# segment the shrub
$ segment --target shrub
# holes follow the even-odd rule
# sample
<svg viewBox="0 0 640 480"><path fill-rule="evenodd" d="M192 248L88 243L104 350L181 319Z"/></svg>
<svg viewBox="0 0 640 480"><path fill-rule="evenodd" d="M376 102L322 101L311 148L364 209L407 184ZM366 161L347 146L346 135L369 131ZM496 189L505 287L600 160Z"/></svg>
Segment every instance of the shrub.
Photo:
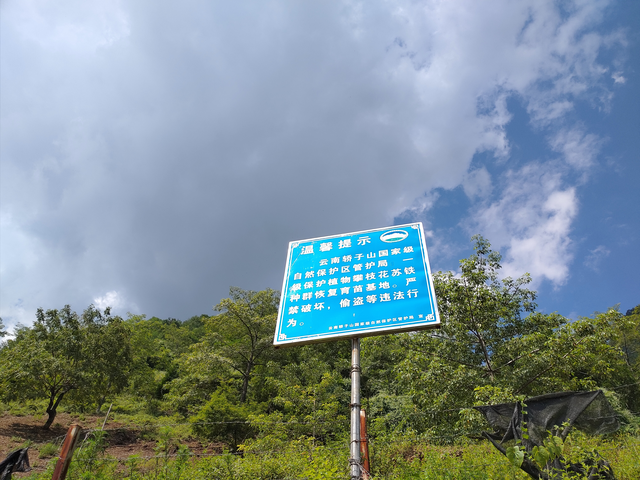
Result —
<svg viewBox="0 0 640 480"><path fill-rule="evenodd" d="M57 454L58 450L58 446L55 445L51 443L48 443L44 445L39 449L39 458L44 458L51 457Z"/></svg>
<svg viewBox="0 0 640 480"><path fill-rule="evenodd" d="M193 432L197 435L212 440L222 441L228 443L234 452L240 443L249 436L251 432L251 428L248 422L248 411L245 405L238 405L231 402L224 390L219 389L211 395L210 399L204 406L197 415L191 418Z"/></svg>

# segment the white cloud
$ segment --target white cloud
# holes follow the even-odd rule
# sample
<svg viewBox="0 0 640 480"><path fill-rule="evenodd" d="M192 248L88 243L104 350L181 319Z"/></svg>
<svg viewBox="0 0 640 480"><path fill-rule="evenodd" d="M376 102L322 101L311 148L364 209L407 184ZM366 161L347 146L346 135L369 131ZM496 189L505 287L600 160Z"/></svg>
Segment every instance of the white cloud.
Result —
<svg viewBox="0 0 640 480"><path fill-rule="evenodd" d="M499 198L495 201L483 200L475 207L472 221L468 223L481 231L506 253L504 274L515 277L529 271L536 287L545 279L550 281L557 287L566 283L569 277L569 267L573 259L571 232L572 224L578 213L579 205L576 187L585 182L600 150L602 140L595 135L585 133L580 127L559 130L549 141L551 148L562 155L560 160L528 165L517 171L511 171L501 180L504 184ZM463 183L467 196L478 201L476 175L470 174L471 184ZM482 173L480 185L486 184L488 174ZM577 179L571 172L579 173Z"/></svg>
<svg viewBox="0 0 640 480"><path fill-rule="evenodd" d="M599 245L599 246L592 250L590 250L589 255L585 258L584 263L585 266L597 272L599 269L601 263L604 259L610 255L610 250L603 245Z"/></svg>
<svg viewBox="0 0 640 480"><path fill-rule="evenodd" d="M7 340L11 338L15 327L19 325L30 325L35 319L35 310L31 311L25 307L20 298L18 301L12 305L3 305L2 309L2 313L0 316L3 320L6 331L10 333L10 338L5 337L4 340Z"/></svg>
<svg viewBox="0 0 640 480"><path fill-rule="evenodd" d="M3 5L4 13L13 20L15 29L21 37L48 50L93 53L100 48L108 47L131 34L129 20L119 0L95 0L89 3L79 0L67 2L63 5L45 0L9 0Z"/></svg>
<svg viewBox="0 0 640 480"><path fill-rule="evenodd" d="M627 79L623 76L621 72L615 72L612 74L612 78L616 84L618 83L622 84L626 83Z"/></svg>
<svg viewBox="0 0 640 480"><path fill-rule="evenodd" d="M552 148L556 151L562 153L565 161L571 166L581 171L585 171L594 164L600 149L602 141L595 134L586 134L579 128L560 130L550 141Z"/></svg>
<svg viewBox="0 0 640 480"><path fill-rule="evenodd" d="M484 198L491 194L493 188L492 184L491 177L486 168L483 167L470 171L464 178L462 185L466 195L472 199L479 197Z"/></svg>
<svg viewBox="0 0 640 480"><path fill-rule="evenodd" d="M94 298L93 303L99 310L104 310L108 307L111 307L113 311L118 310L124 307L126 303L119 293L116 291L110 291L101 296Z"/></svg>
<svg viewBox="0 0 640 480"><path fill-rule="evenodd" d="M569 277L569 265L572 259L570 232L572 222L578 212L578 202L575 188L563 186L561 170L548 165L531 164L507 175L500 197L496 201L476 207L469 224L470 231L478 231L491 240L495 248L506 253L503 265L503 273L507 276L517 277L526 272L532 274L534 285L539 285L542 280L547 279L557 286L564 284Z"/></svg>
<svg viewBox="0 0 640 480"><path fill-rule="evenodd" d="M380 226L408 208L417 214L431 208L434 188L463 186L471 197L482 200L497 188L482 165L467 173L476 152L509 162L507 98L514 94L525 103L538 129L564 118L576 101L607 76L596 57L606 41L594 30L608 1L570 2L564 16L555 1L366 2L267 3L209 2L168 3L148 2L14 2L3 3L0 49L2 97L0 212L11 214L12 222L0 240L3 249L18 237L17 254L2 257L2 311L22 297L29 312L37 306L88 305L97 292L115 291L148 314L181 317L209 310L233 284L249 288L279 287L283 250L289 240ZM534 172L536 189L522 181L522 192L508 191L493 208L508 215L499 226L516 266L533 255L523 242L531 238L560 256L568 251L570 224L577 208L576 192ZM589 134L564 125L565 138L556 138L557 150L577 167L587 168L598 141ZM558 284L566 277L566 261L539 270ZM39 247L32 268L22 268L31 244ZM509 199L523 206L516 216ZM517 183L525 171L519 170L511 178Z"/></svg>

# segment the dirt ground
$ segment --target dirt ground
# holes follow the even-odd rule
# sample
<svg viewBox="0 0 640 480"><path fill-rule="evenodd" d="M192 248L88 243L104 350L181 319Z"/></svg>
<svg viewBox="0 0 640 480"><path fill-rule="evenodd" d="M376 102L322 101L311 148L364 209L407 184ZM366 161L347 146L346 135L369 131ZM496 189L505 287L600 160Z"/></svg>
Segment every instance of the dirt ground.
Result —
<svg viewBox="0 0 640 480"><path fill-rule="evenodd" d="M29 458L31 466L35 469L42 469L48 464L53 456L41 456L41 450L46 444L51 443L61 445L70 425L76 423L84 429L94 429L101 428L104 417L86 415L80 418L62 412L57 415L53 425L49 430L43 430L42 426L45 422L46 416L16 416L6 414L0 414L0 461L4 460L7 455L17 449L29 446ZM105 427L108 446L105 453L109 456L123 460L133 455L138 455L142 457L149 457L157 454L154 449L158 444L154 441L140 439L140 430L117 422L108 422ZM202 454L205 450L210 453L223 450L221 445L213 444L204 444L194 439L180 440L180 443L187 445L191 453L195 455Z"/></svg>

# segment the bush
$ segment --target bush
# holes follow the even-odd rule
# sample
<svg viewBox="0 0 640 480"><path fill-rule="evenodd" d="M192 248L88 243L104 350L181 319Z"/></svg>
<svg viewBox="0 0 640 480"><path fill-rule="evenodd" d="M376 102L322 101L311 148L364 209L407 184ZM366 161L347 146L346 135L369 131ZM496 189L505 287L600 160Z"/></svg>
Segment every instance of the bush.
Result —
<svg viewBox="0 0 640 480"><path fill-rule="evenodd" d="M223 389L219 389L211 395L210 399L202 408L199 413L191 418L193 432L197 435L212 440L216 440L224 442L230 445L231 449L235 451L238 445L244 441L251 433L251 427L248 422L248 417L249 413L245 405L240 405L234 404L229 400L227 392Z"/></svg>
<svg viewBox="0 0 640 480"><path fill-rule="evenodd" d="M39 458L44 458L51 457L57 454L58 450L58 446L55 445L51 443L48 443L44 445L39 449Z"/></svg>

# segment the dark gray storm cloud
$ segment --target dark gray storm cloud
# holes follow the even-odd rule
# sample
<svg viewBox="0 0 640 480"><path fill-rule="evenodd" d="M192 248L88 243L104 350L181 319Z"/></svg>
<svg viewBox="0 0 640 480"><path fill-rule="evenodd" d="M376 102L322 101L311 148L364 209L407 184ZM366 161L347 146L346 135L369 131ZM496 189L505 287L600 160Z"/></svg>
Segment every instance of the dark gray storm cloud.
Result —
<svg viewBox="0 0 640 480"><path fill-rule="evenodd" d="M513 91L526 98L536 118L550 118L563 108L567 90L540 91L534 86L548 78L570 78L590 84L599 73L575 74L575 66L589 63L591 50L568 22L587 29L607 2L578 8L569 20L559 17L553 2L491 2L490 8L478 8L475 1L456 7L438 3L252 2L21 2L13 0L1 5L1 127L2 315L6 323L30 320L36 307L55 308L67 303L80 310L91 302L115 304L118 314L130 312L182 318L209 311L233 285L254 289L280 286L288 241L388 225L402 210L425 208L424 197L434 187L453 187L462 183L474 153L485 150L505 159L508 154L506 94Z"/></svg>

